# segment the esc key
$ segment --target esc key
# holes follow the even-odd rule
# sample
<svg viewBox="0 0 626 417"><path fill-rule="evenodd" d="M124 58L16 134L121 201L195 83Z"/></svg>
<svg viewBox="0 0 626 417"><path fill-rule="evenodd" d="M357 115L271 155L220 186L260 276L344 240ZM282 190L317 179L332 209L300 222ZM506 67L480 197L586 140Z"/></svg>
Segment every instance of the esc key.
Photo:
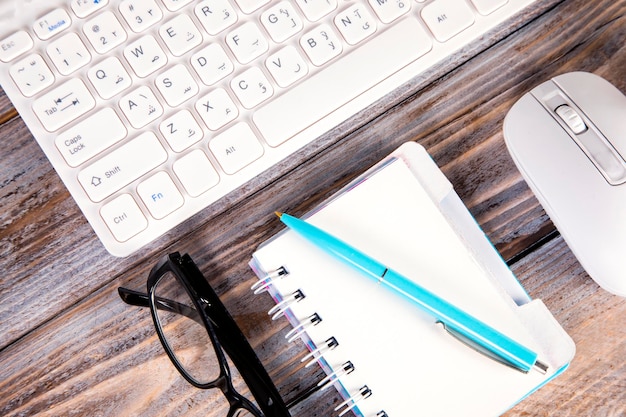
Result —
<svg viewBox="0 0 626 417"><path fill-rule="evenodd" d="M0 60L4 62L8 62L25 52L29 50L33 47L33 40L27 32L23 31L19 31L0 41Z"/></svg>

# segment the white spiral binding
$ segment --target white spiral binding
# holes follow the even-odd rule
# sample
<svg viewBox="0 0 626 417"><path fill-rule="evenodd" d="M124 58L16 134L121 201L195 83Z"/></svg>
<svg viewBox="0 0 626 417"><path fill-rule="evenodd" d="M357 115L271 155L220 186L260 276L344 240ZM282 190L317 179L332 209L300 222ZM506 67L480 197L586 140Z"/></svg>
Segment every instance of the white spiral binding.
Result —
<svg viewBox="0 0 626 417"><path fill-rule="evenodd" d="M287 296L268 311L268 315L272 315L272 321L282 317L292 304L305 298L304 293L299 289ZM334 410L339 413L337 417L342 417L354 408L360 400L372 396L372 391L365 384L360 390L338 405ZM274 281L289 274L286 268L282 266L281 267L267 274L265 278L252 285L251 289L255 294L259 294L268 290ZM301 359L301 364L309 359L304 368L308 368L319 360L325 352L333 349L339 345L335 337L331 337L325 341L323 345L313 350ZM351 361L347 361L337 370L328 375L317 384L322 392L343 376L349 374L355 370L355 368ZM303 335L309 327L316 325L323 320L316 312L308 317L307 321L289 331L285 337L290 343ZM388 417L387 413L382 410L376 414L376 417Z"/></svg>
<svg viewBox="0 0 626 417"><path fill-rule="evenodd" d="M272 320L275 320L283 316L286 311L292 303L299 301L305 297L304 293L299 289L298 289L278 303L268 311L268 315L272 315Z"/></svg>
<svg viewBox="0 0 626 417"><path fill-rule="evenodd" d="M316 363L317 361L326 351L331 350L338 346L338 342L334 336L325 341L323 345L313 350L303 357L300 362L302 363L308 360L310 361L305 364L305 369Z"/></svg>
<svg viewBox="0 0 626 417"><path fill-rule="evenodd" d="M265 278L256 282L255 284L251 286L251 289L254 293L256 295L268 290L273 281L284 276L288 275L289 273L285 267L281 265L281 267L267 274Z"/></svg>
<svg viewBox="0 0 626 417"><path fill-rule="evenodd" d="M355 407L359 401L372 395L372 391L367 387L369 386L365 385L359 389L359 391L338 405L333 411L339 412L342 408L344 410L339 413L339 417L341 417L347 413Z"/></svg>
<svg viewBox="0 0 626 417"><path fill-rule="evenodd" d="M351 361L346 361L340 368L335 370L330 374L328 375L317 384L318 387L321 387L321 391L325 391L328 387L333 385L335 381L344 375L349 374L355 370L355 368Z"/></svg>
<svg viewBox="0 0 626 417"><path fill-rule="evenodd" d="M316 313L308 317L307 321L302 322L299 326L295 327L286 334L285 337L290 343L297 339L304 334L309 327L316 325L322 321L321 317Z"/></svg>

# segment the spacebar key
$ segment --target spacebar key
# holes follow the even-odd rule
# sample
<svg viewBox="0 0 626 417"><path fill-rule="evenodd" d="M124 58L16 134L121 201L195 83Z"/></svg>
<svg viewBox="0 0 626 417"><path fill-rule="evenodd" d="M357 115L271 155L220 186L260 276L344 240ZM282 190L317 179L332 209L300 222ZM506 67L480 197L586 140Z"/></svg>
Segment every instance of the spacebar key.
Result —
<svg viewBox="0 0 626 417"><path fill-rule="evenodd" d="M432 47L431 38L416 19L408 18L399 22L384 32L380 33L355 50L340 58L329 66L293 88L258 110L253 116L253 121L270 146L277 146L353 99L428 52Z"/></svg>

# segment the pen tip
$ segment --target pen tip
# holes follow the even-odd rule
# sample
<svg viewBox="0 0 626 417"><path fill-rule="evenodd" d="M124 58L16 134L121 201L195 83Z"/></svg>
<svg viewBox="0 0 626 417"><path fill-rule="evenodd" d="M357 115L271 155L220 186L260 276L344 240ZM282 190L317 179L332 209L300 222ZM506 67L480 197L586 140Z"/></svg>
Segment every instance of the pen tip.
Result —
<svg viewBox="0 0 626 417"><path fill-rule="evenodd" d="M282 217L283 213L281 212L276 211L275 214L280 218Z"/></svg>

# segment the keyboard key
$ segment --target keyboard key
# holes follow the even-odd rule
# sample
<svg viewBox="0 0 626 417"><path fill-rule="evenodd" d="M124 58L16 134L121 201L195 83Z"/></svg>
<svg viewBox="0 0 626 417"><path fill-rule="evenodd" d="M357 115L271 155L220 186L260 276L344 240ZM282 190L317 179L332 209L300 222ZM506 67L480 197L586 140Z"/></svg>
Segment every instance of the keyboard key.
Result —
<svg viewBox="0 0 626 417"><path fill-rule="evenodd" d="M209 148L218 161L224 172L231 175L235 173L259 158L263 155L264 151L262 146L248 124L244 123L239 123L212 139L209 143Z"/></svg>
<svg viewBox="0 0 626 417"><path fill-rule="evenodd" d="M403 15L409 12L411 8L411 1L391 1L369 0L370 5L380 20L385 23L390 23L397 19Z"/></svg>
<svg viewBox="0 0 626 417"><path fill-rule="evenodd" d="M231 87L234 92L244 107L249 109L254 107L273 96L273 88L261 70L257 67L252 67L231 80Z"/></svg>
<svg viewBox="0 0 626 417"><path fill-rule="evenodd" d="M55 140L55 143L59 151L70 166L74 167L78 166L116 143L127 136L127 131L124 125L113 109L109 108L105 108L90 116L66 131L59 134Z"/></svg>
<svg viewBox="0 0 626 417"><path fill-rule="evenodd" d="M509 0L471 0L475 7L476 7L480 14L484 15L488 15L492 13L496 10L505 5Z"/></svg>
<svg viewBox="0 0 626 417"><path fill-rule="evenodd" d="M202 36L189 16L181 14L176 17L165 24L160 28L159 33L164 42L170 51L175 56L181 56L200 44L202 41Z"/></svg>
<svg viewBox="0 0 626 417"><path fill-rule="evenodd" d="M124 55L127 61L138 76L143 78L146 77L167 64L167 56L153 36L147 35L127 46L124 50Z"/></svg>
<svg viewBox="0 0 626 417"><path fill-rule="evenodd" d="M437 0L424 6L421 12L422 17L429 28L435 37L440 42L444 42L448 40L473 24L475 20L474 13L469 6L464 0Z"/></svg>
<svg viewBox="0 0 626 417"><path fill-rule="evenodd" d="M35 114L39 119L46 130L53 132L59 129L87 112L95 107L95 101L93 97L82 81L78 78L73 78L52 90L38 99L33 103L32 108Z"/></svg>
<svg viewBox="0 0 626 417"><path fill-rule="evenodd" d="M100 211L100 215L115 238L120 242L125 242L148 227L148 221L130 194L123 194L103 206Z"/></svg>
<svg viewBox="0 0 626 417"><path fill-rule="evenodd" d="M235 1L243 12L247 14L249 14L260 8L262 6L270 2L268 1L270 0L235 0Z"/></svg>
<svg viewBox="0 0 626 417"><path fill-rule="evenodd" d="M69 33L50 43L46 51L49 57L60 73L64 75L69 75L90 62L91 56L87 49L76 33Z"/></svg>
<svg viewBox="0 0 626 417"><path fill-rule="evenodd" d="M305 127L309 126L411 62L428 52L432 47L432 40L422 27L421 23L412 18L400 21L394 26L372 38L347 55L338 60L333 64L257 110L253 116L253 121L270 146L278 146L299 132ZM276 121L276 114L285 115L281 122ZM354 71L355 68L367 68L367 71ZM396 48L401 44L403 48Z"/></svg>
<svg viewBox="0 0 626 417"><path fill-rule="evenodd" d="M18 31L9 36L1 41L0 42L0 60L4 62L8 62L31 49L34 44L32 39L26 31Z"/></svg>
<svg viewBox="0 0 626 417"><path fill-rule="evenodd" d="M194 0L162 0L162 1L167 8L171 11L176 11L180 9L186 5L192 2Z"/></svg>
<svg viewBox="0 0 626 417"><path fill-rule="evenodd" d="M45 89L47 87L53 84L54 80L54 76L40 55L35 55L28 56L20 61L11 66L9 72L13 80L24 96L30 97Z"/></svg>
<svg viewBox="0 0 626 417"><path fill-rule="evenodd" d="M234 65L220 44L213 43L202 49L191 57L191 64L203 83L210 86L229 75L234 71Z"/></svg>
<svg viewBox="0 0 626 417"><path fill-rule="evenodd" d="M287 46L266 58L265 64L273 78L280 87L287 87L308 74L308 67L306 62L301 56L299 52L292 46Z"/></svg>
<svg viewBox="0 0 626 417"><path fill-rule="evenodd" d="M205 29L205 31L211 35L216 35L236 23L238 19L237 12L230 4L227 0L203 0L194 9L196 15Z"/></svg>
<svg viewBox="0 0 626 417"><path fill-rule="evenodd" d="M376 31L376 23L375 19L365 7L357 4L350 7L339 14L334 19L335 25L339 30L342 35L347 42L352 45L359 43L371 35Z"/></svg>
<svg viewBox="0 0 626 417"><path fill-rule="evenodd" d="M261 22L274 41L278 43L282 42L299 32L303 27L303 23L291 3L287 1L283 1L273 6L261 15Z"/></svg>
<svg viewBox="0 0 626 417"><path fill-rule="evenodd" d="M123 17L134 32L138 33L147 29L162 19L163 13L154 0L122 0L119 5L119 9Z"/></svg>
<svg viewBox="0 0 626 417"><path fill-rule="evenodd" d="M108 11L98 15L86 23L83 27L83 32L98 54L103 54L122 44L127 38L127 34L122 25L112 12Z"/></svg>
<svg viewBox="0 0 626 417"><path fill-rule="evenodd" d="M238 61L242 64L246 64L258 57L269 49L268 41L259 28L254 22L247 22L237 28L226 36L226 42Z"/></svg>
<svg viewBox="0 0 626 417"><path fill-rule="evenodd" d="M159 100L154 94L150 88L146 86L142 86L121 98L119 104L122 111L132 126L138 129L145 126L160 117L163 113L163 108Z"/></svg>
<svg viewBox="0 0 626 417"><path fill-rule="evenodd" d="M152 216L157 219L161 219L172 213L183 205L184 201L183 197L170 177L166 172L161 171L140 183L137 188L137 192L140 197Z"/></svg>
<svg viewBox="0 0 626 417"><path fill-rule="evenodd" d="M179 64L169 69L158 76L155 80L156 86L167 102L171 107L175 107L190 99L198 93L199 87L187 69L185 65Z"/></svg>
<svg viewBox="0 0 626 417"><path fill-rule="evenodd" d="M196 110L206 125L211 130L216 131L237 117L239 113L235 104L226 91L220 88L212 91L197 101L195 105Z"/></svg>
<svg viewBox="0 0 626 417"><path fill-rule="evenodd" d="M88 219L107 248L117 255L124 255L237 188L294 151L422 71L428 71L448 55L473 42L467 32L480 36L529 7L507 0L55 0L0 0L0 4L26 4L31 20L9 18L13 13L9 5L0 42L0 82L39 142Z"/></svg>
<svg viewBox="0 0 626 417"><path fill-rule="evenodd" d="M178 159L173 165L173 170L177 177L180 181L188 194L193 197L196 197L212 188L219 183L220 178L217 172L203 151L197 149Z"/></svg>
<svg viewBox="0 0 626 417"><path fill-rule="evenodd" d="M122 64L116 57L110 57L91 67L88 72L88 77L98 93L103 99L109 99L120 93L132 85L131 78Z"/></svg>
<svg viewBox="0 0 626 417"><path fill-rule="evenodd" d="M201 128L188 110L182 110L160 123L159 130L170 146L175 152L181 152L189 147L203 138L203 132Z"/></svg>
<svg viewBox="0 0 626 417"><path fill-rule="evenodd" d="M108 4L108 0L89 1L83 0L71 0L70 4L73 11L79 18L84 18L103 8Z"/></svg>
<svg viewBox="0 0 626 417"><path fill-rule="evenodd" d="M78 175L78 180L92 201L99 202L163 163L167 158L167 153L153 132L148 131L121 146L85 168Z"/></svg>
<svg viewBox="0 0 626 417"><path fill-rule="evenodd" d="M337 0L296 0L298 5L308 20L313 22L317 21L331 12L337 8Z"/></svg>
<svg viewBox="0 0 626 417"><path fill-rule="evenodd" d="M34 33L42 40L46 40L49 39L71 26L71 17L62 9L56 9L36 20L33 26Z"/></svg>
<svg viewBox="0 0 626 417"><path fill-rule="evenodd" d="M342 52L342 42L331 27L327 24L323 24L302 36L300 43L306 54L314 65L319 66L323 65Z"/></svg>

